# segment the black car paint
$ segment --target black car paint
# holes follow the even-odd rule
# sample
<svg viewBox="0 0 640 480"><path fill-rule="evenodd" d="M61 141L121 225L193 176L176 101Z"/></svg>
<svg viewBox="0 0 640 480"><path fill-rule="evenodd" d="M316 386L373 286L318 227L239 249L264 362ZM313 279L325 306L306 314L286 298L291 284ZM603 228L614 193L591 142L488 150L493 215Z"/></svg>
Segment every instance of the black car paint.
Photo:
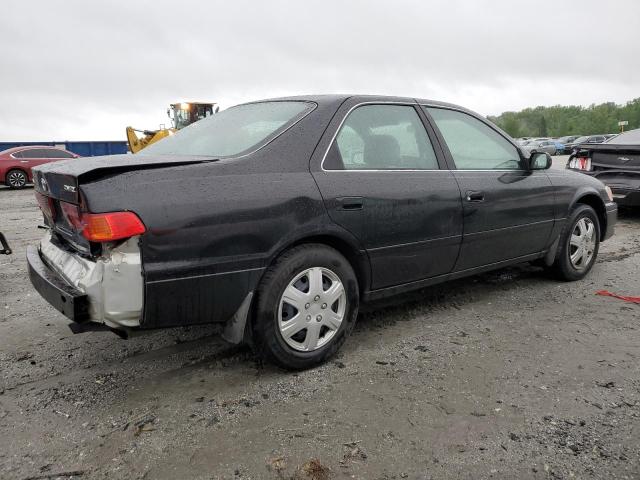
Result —
<svg viewBox="0 0 640 480"><path fill-rule="evenodd" d="M443 138L420 105L459 109L486 123L514 143L506 134L474 113L449 104L403 98L367 96L321 96L304 98L318 107L279 136L251 154L237 158L217 159L211 158L122 156L88 159L72 164L41 167L36 177L57 186L59 180L77 182L77 197L59 191L60 198L78 202L93 213L123 210L135 211L148 229L140 241L145 289L143 329L228 320L255 290L265 270L281 252L295 244L312 241L326 242L341 251L355 267L364 300L385 296L445 280L549 255L573 204L588 195L605 210L606 195L602 183L577 174L526 170L478 172L456 171ZM443 170L433 171L326 172L321 165L342 119L353 106L366 103L397 103L414 106L425 125ZM475 205L465 200L466 190L484 191L483 201ZM603 215L603 238L611 232ZM42 189L41 182L36 182L36 189L51 194Z"/></svg>
<svg viewBox="0 0 640 480"><path fill-rule="evenodd" d="M636 207L640 205L640 145L630 145L605 143L591 146L584 145L577 151L571 155L567 162L567 169L571 170L569 166L572 159L578 157L587 157L591 159L592 171L573 170L596 178L611 188L616 203L622 206Z"/></svg>

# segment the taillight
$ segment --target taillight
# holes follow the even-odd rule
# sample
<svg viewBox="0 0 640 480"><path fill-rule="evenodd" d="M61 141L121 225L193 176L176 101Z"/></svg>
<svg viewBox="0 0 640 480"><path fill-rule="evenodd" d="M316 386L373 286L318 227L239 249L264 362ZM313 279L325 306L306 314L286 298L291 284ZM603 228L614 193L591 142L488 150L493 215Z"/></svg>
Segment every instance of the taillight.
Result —
<svg viewBox="0 0 640 480"><path fill-rule="evenodd" d="M574 157L569 163L569 168L587 171L591 171L592 167L591 160L589 157Z"/></svg>
<svg viewBox="0 0 640 480"><path fill-rule="evenodd" d="M44 216L50 220L54 220L54 213L55 211L53 207L53 200L49 197L37 192L35 192L36 199L39 206Z"/></svg>
<svg viewBox="0 0 640 480"><path fill-rule="evenodd" d="M146 230L145 226L136 214L132 212L122 212L94 213L82 212L78 206L65 202L60 202L60 210L67 224L91 242L108 242L132 237L133 236L143 234Z"/></svg>
<svg viewBox="0 0 640 480"><path fill-rule="evenodd" d="M128 238L137 235L143 234L146 230L145 226L136 214L132 212L113 212L97 214L84 213L80 216L84 227L81 234L90 241L95 242L105 242Z"/></svg>

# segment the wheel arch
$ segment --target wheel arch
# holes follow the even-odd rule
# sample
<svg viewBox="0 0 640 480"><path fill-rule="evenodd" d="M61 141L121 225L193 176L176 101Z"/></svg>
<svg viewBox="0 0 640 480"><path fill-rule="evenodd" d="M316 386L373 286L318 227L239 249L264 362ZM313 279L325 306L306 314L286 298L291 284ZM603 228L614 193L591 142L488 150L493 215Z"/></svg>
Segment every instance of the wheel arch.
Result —
<svg viewBox="0 0 640 480"><path fill-rule="evenodd" d="M302 245L311 244L325 245L333 248L346 258L353 269L358 282L360 297L369 289L371 278L370 264L368 256L364 250L360 248L356 240L345 231L331 229L327 232L320 233L314 232L303 233L280 244L270 257L262 274L255 283L255 290L260 285L267 270L281 255L291 249ZM232 319L226 324L224 337L240 339L231 343L238 343L243 342L254 346L254 330L256 318L256 298L252 290L247 299L247 304L244 311L240 312L241 322L239 323Z"/></svg>
<svg viewBox="0 0 640 480"><path fill-rule="evenodd" d="M347 259L354 271L358 282L361 295L369 289L371 278L371 271L369 259L367 254L356 239L348 232L336 227L322 232L314 231L308 231L300 232L295 237L291 237L279 245L270 257L266 267L270 266L285 252L292 248L306 244L320 244L328 246L336 250Z"/></svg>
<svg viewBox="0 0 640 480"><path fill-rule="evenodd" d="M295 236L290 236L283 240L273 249L272 253L265 262L264 269L261 274L252 284L251 290L236 315L227 322L223 337L235 344L243 342L254 346L254 330L256 319L256 297L255 293L262 281L269 267L273 265L282 254L295 247L307 244L319 244L328 246L334 249L344 256L354 270L358 283L360 298L369 289L371 280L371 272L368 254L359 245L356 239L349 232L338 227L326 225L326 229L319 233L317 228L299 231Z"/></svg>

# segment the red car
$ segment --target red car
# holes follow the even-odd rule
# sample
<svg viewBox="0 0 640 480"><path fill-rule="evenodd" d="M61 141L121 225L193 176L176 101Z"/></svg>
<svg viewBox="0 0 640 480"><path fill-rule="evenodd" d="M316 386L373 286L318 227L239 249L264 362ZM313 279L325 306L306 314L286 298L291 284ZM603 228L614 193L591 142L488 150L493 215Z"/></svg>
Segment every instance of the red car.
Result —
<svg viewBox="0 0 640 480"><path fill-rule="evenodd" d="M0 152L0 184L3 183L11 188L23 188L27 183L32 182L32 174L31 169L36 166L51 162L74 158L78 158L80 156L61 148L45 146L25 146L11 148Z"/></svg>

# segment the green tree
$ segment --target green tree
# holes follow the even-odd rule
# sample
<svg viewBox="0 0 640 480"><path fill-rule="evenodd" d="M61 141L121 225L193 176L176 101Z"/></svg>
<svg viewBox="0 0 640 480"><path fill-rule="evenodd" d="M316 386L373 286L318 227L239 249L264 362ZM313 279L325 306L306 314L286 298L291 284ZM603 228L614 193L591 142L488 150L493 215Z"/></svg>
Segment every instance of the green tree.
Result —
<svg viewBox="0 0 640 480"><path fill-rule="evenodd" d="M490 119L513 137L525 136L529 137L540 136L549 136L558 137L568 135L586 135L604 133L614 133L619 132L618 121L625 120L629 122L626 130L640 128L640 98L636 98L623 105L618 105L612 102L600 104L593 104L588 107L576 106L559 106L527 108L517 112L505 112L496 117L490 117Z"/></svg>

